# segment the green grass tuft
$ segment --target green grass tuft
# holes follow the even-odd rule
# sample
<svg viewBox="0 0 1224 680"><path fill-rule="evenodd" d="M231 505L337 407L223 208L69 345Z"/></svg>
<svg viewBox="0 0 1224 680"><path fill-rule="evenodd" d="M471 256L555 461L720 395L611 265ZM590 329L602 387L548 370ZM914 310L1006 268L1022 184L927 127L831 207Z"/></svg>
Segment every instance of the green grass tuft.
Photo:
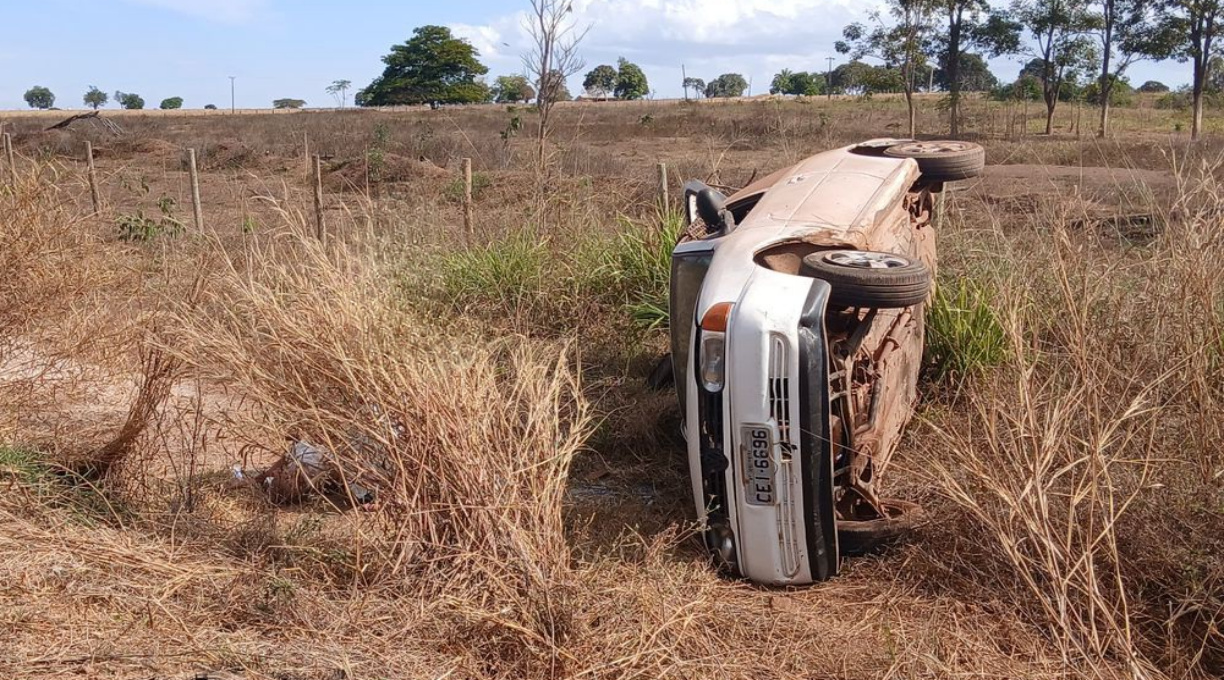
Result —
<svg viewBox="0 0 1224 680"><path fill-rule="evenodd" d="M937 381L965 378L1002 363L1009 357L1010 349L1007 334L996 311L991 304L993 296L989 290L972 278L958 277L939 285L926 313L926 360L931 377Z"/></svg>

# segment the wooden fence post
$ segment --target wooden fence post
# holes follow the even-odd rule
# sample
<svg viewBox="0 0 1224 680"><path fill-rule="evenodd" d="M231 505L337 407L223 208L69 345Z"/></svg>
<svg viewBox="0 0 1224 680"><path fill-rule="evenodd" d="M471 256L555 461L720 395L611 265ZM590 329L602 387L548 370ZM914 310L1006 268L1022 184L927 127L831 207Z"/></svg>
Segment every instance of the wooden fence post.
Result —
<svg viewBox="0 0 1224 680"><path fill-rule="evenodd" d="M668 173L666 163L660 162L658 165L658 188L660 204L662 208L666 213L670 206L669 192Z"/></svg>
<svg viewBox="0 0 1224 680"><path fill-rule="evenodd" d="M15 191L17 183L17 174L14 159L14 155L10 133L3 133L3 141L4 151L8 168L10 184Z"/></svg>
<svg viewBox="0 0 1224 680"><path fill-rule="evenodd" d="M91 142L86 140L87 171L93 212L96 215L101 212L101 204L94 160L94 156Z"/></svg>
<svg viewBox="0 0 1224 680"><path fill-rule="evenodd" d="M314 190L314 201L316 225L316 236L320 243L326 243L326 234L324 221L322 184L321 171L321 157L317 154L312 157L312 170Z"/></svg>
<svg viewBox="0 0 1224 680"><path fill-rule="evenodd" d="M473 191L472 163L470 158L464 158L462 162L464 189L463 203L465 236L469 245L471 245L474 239Z"/></svg>
<svg viewBox="0 0 1224 680"><path fill-rule="evenodd" d="M202 209L200 196L197 164L196 149L188 149L190 184L191 184L193 213L195 224L197 231L203 231L203 226Z"/></svg>
<svg viewBox="0 0 1224 680"><path fill-rule="evenodd" d="M304 157L308 180L313 176L313 159L310 151L310 147L308 133L304 131L303 133L304 145Z"/></svg>

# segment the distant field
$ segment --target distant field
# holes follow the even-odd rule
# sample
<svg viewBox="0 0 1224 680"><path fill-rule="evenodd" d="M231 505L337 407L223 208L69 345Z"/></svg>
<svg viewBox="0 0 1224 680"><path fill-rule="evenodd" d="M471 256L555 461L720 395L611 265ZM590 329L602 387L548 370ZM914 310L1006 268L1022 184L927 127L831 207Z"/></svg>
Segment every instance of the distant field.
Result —
<svg viewBox="0 0 1224 680"><path fill-rule="evenodd" d="M718 577L695 540L689 486L673 395L647 390L644 379L668 345L662 319L677 205L658 206L658 163L665 163L673 200L689 177L733 188L813 153L866 138L901 135L905 104L898 98L785 101L574 103L561 106L540 164L532 110L501 106L331 111L102 111L123 133L86 120L46 133L48 124L75 112L0 112L17 154L15 188L0 157L0 488L0 629L6 632L0 672L10 677L147 677L402 678L1211 678L1224 670L1224 312L1221 115L1209 111L1206 141L1190 145L1188 113L1140 106L1115 110L1113 135L1095 139L1095 109L1063 105L1047 138L1042 106L969 101L964 136L987 147L986 175L947 192L939 228L940 269L918 417L884 482L887 493L922 503L933 518L905 547L849 562L838 580L794 592L764 589ZM289 436L333 448L380 498L362 510L335 496L279 505L232 473L237 465L254 478L284 454ZM309 158L319 154L326 241L319 244ZM947 126L934 98L923 98L919 134L935 137ZM197 151L203 228L194 220L186 149ZM464 229L462 159L472 159L474 224ZM101 210L92 210L84 142L93 147Z"/></svg>

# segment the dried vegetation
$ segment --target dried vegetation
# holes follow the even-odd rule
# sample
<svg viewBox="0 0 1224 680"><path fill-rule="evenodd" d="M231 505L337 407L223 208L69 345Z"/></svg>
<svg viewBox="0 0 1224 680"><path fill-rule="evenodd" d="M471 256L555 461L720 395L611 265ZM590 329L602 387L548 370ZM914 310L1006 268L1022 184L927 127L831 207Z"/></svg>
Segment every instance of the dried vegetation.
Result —
<svg viewBox="0 0 1224 680"><path fill-rule="evenodd" d="M105 215L89 215L72 133L18 134L23 174L16 190L0 196L0 583L0 673L14 677L175 677L203 671L255 678L1214 677L1224 671L1224 458L1220 457L1224 337L1219 165L1206 147L1189 152L1151 137L1108 141L986 139L992 162L1095 158L1073 186L1064 171L1029 166L1022 194L1011 177L949 194L941 241L943 293L929 320L936 345L921 412L889 481L895 493L922 501L939 520L892 554L854 560L838 581L798 591L769 591L721 579L704 562L688 523L687 480L669 398L638 387L663 341L650 311L665 290L666 240L651 202L650 159L663 155L680 174L733 183L815 149L880 132L902 109L877 101L864 116L844 103L819 104L558 108L556 139L565 186L551 197L547 230L535 229L527 141L501 134L513 113L498 109L429 113L125 119L129 138L96 141L107 195ZM218 149L204 188L208 229L122 243L114 220L165 196L182 201L181 146ZM259 474L287 449L286 437L326 449L345 483L289 507L271 504ZM468 154L489 182L479 194L479 244L467 245L443 176L378 174L367 192L368 164L390 157L447 169ZM334 155L328 246L313 241L300 152L303 131L315 149ZM1108 212L1144 210L1160 228L1137 239L1100 220ZM1141 155L1145 171L1167 179L1137 180L1128 163ZM235 138L258 153L221 158ZM373 491L374 500L354 498L352 483ZM255 474L235 481L232 464Z"/></svg>

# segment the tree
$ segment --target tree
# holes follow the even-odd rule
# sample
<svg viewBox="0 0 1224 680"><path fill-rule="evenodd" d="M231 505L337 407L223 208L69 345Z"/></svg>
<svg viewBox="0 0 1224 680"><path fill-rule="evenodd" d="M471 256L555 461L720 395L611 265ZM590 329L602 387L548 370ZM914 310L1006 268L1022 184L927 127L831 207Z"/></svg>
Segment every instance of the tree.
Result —
<svg viewBox="0 0 1224 680"><path fill-rule="evenodd" d="M531 0L525 28L532 41L531 50L523 56L523 63L536 85L538 118L537 168L540 182L539 201L540 219L544 218L546 184L543 176L547 166L546 140L551 128L551 112L558 101L570 98L566 83L567 79L581 70L586 65L578 53L578 47L590 27L579 27L573 19L571 0Z"/></svg>
<svg viewBox="0 0 1224 680"><path fill-rule="evenodd" d="M27 90L24 95L24 99L31 108L42 109L49 109L54 106L55 96L48 88L41 86L35 86Z"/></svg>
<svg viewBox="0 0 1224 680"><path fill-rule="evenodd" d="M784 69L773 77L769 90L770 94L789 94L792 87L792 81L794 77L794 72L789 69Z"/></svg>
<svg viewBox="0 0 1224 680"><path fill-rule="evenodd" d="M1136 89L1137 92L1144 93L1166 93L1170 91L1170 87L1159 81L1150 80L1145 82Z"/></svg>
<svg viewBox="0 0 1224 680"><path fill-rule="evenodd" d="M848 54L856 61L871 56L898 70L907 105L910 137L916 136L916 108L913 96L919 80L919 72L926 73L926 55L929 51L931 34L933 30L933 5L927 0L888 0L888 19L878 11L871 13L873 26L869 28L859 23L849 24L843 31L844 40L836 42L835 47L839 53Z"/></svg>
<svg viewBox="0 0 1224 680"><path fill-rule="evenodd" d="M561 102L572 101L573 97L568 87L567 78L559 71L554 70L549 77L545 79L540 89L550 93L549 98L552 102Z"/></svg>
<svg viewBox="0 0 1224 680"><path fill-rule="evenodd" d="M727 98L743 96L744 92L748 89L748 83L744 77L740 74L734 73L727 73L719 76L708 84L705 91L706 98Z"/></svg>
<svg viewBox="0 0 1224 680"><path fill-rule="evenodd" d="M347 101L347 92L352 86L351 81L344 79L334 81L324 90L335 98L340 108L344 108Z"/></svg>
<svg viewBox="0 0 1224 680"><path fill-rule="evenodd" d="M693 91L696 98L699 98L703 96L707 85L703 79L695 77L686 77L683 81L683 85L687 99L689 89Z"/></svg>
<svg viewBox="0 0 1224 680"><path fill-rule="evenodd" d="M819 94L824 90L826 77L822 74L806 72L793 72L788 69L784 69L775 75L771 83L770 94L781 94L805 96L814 96Z"/></svg>
<svg viewBox="0 0 1224 680"><path fill-rule="evenodd" d="M644 98L650 91L648 81L644 73L639 66L621 57L618 61L618 71L614 90L614 94L618 99L627 100L635 100Z"/></svg>
<svg viewBox="0 0 1224 680"><path fill-rule="evenodd" d="M183 104L183 98L177 96L164 99L158 107L163 110L174 110L181 109Z"/></svg>
<svg viewBox="0 0 1224 680"><path fill-rule="evenodd" d="M305 100L290 98L283 98L281 99L274 100L272 104L275 109L299 109L305 106L306 102Z"/></svg>
<svg viewBox="0 0 1224 680"><path fill-rule="evenodd" d="M488 87L480 78L489 71L478 59L478 51L465 40L454 37L449 28L429 25L415 29L413 37L402 44L393 46L390 53L382 58L386 67L382 74L356 96L354 101L361 106L411 105L429 103L476 103L488 100Z"/></svg>
<svg viewBox="0 0 1224 680"><path fill-rule="evenodd" d="M1170 33L1171 27L1159 21L1154 0L1098 0L1098 9L1096 20L1101 51L1101 65L1097 83L1097 101L1100 111L1097 135L1102 138L1108 133L1109 111L1116 99L1112 94L1112 88L1123 79L1125 70L1135 61L1146 58L1164 59L1170 56L1178 39L1176 35Z"/></svg>
<svg viewBox="0 0 1224 680"><path fill-rule="evenodd" d="M109 95L95 86L90 86L90 88L83 97L84 104L96 110L106 105L109 100Z"/></svg>
<svg viewBox="0 0 1224 680"><path fill-rule="evenodd" d="M854 95L869 93L872 80L872 67L862 61L855 60L838 66L831 73L830 87L834 92Z"/></svg>
<svg viewBox="0 0 1224 680"><path fill-rule="evenodd" d="M1096 59L1094 47L1088 35L1097 25L1089 11L1087 0L1018 0L1013 6L1013 14L1029 35L1030 45L1026 53L1039 63L1042 94L1046 107L1046 134L1053 134L1053 117L1066 83L1075 81L1079 73L1091 70Z"/></svg>
<svg viewBox="0 0 1224 680"><path fill-rule="evenodd" d="M144 108L145 104L145 100L137 94L131 93L125 93L117 90L114 95L114 99L123 109L132 110L140 110Z"/></svg>
<svg viewBox="0 0 1224 680"><path fill-rule="evenodd" d="M1211 70L1211 59L1217 52L1216 38L1220 29L1220 21L1224 20L1224 2L1220 0L1159 0L1157 22L1161 34L1181 37L1178 41L1170 43L1169 56L1182 62L1192 61L1191 99L1192 117L1191 138L1196 141L1201 137L1203 105Z"/></svg>
<svg viewBox="0 0 1224 680"><path fill-rule="evenodd" d="M526 76L520 75L497 76L491 89L491 93L495 102L500 103L513 103L526 102L535 98L536 94L535 90L530 84Z"/></svg>
<svg viewBox="0 0 1224 680"><path fill-rule="evenodd" d="M618 76L617 70L609 65L600 65L586 74L583 83L583 88L590 96L598 98L606 98L612 95L616 88Z"/></svg>
<svg viewBox="0 0 1224 680"><path fill-rule="evenodd" d="M941 85L948 91L949 126L951 135L959 135L960 107L960 95L962 90L974 90L969 85L972 75L962 76L961 69L973 65L967 58L970 49L979 50L989 56L997 56L1016 52L1018 48L1019 26L1001 13L993 11L987 0L934 0L936 14L942 18L947 29L935 38L940 65L943 72ZM973 85L982 85L980 77ZM936 79L941 79L937 72Z"/></svg>
<svg viewBox="0 0 1224 680"><path fill-rule="evenodd" d="M956 70L958 81L955 88L958 97L961 92L984 92L994 90L999 84L997 77L991 72L985 59L979 54L962 52L960 62ZM952 75L943 67L936 69L934 73L934 82L937 87L949 92L949 105L951 104L953 87Z"/></svg>
<svg viewBox="0 0 1224 680"><path fill-rule="evenodd" d="M1126 79L1114 76L1115 81L1111 83L1109 87L1104 90L1101 88L1099 80L1087 84L1082 91L1083 100L1090 105L1101 106L1103 97L1109 97L1108 105L1112 107L1132 105L1133 101L1134 90Z"/></svg>

